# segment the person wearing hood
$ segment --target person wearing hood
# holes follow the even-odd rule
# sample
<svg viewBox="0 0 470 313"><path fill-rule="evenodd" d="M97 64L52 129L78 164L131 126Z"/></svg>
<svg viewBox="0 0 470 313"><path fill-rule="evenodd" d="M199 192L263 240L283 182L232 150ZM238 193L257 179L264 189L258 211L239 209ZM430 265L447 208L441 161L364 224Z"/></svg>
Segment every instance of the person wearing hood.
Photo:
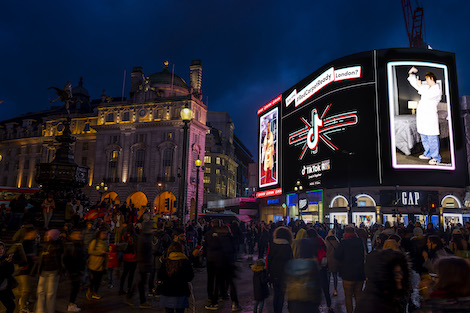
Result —
<svg viewBox="0 0 470 313"><path fill-rule="evenodd" d="M254 297L255 303L253 311L255 313L262 313L264 305L265 299L269 297L269 293L267 272L265 268L265 264L263 260L257 260L255 266L254 264L251 268L253 272L253 285Z"/></svg>
<svg viewBox="0 0 470 313"><path fill-rule="evenodd" d="M336 236L336 232L334 229L330 229L326 238L325 239L326 250L328 263L328 277L327 281L329 286L330 279L330 275L334 276L333 277L333 283L334 289L333 296L337 296L338 294L337 290L338 282L339 263L337 259L336 259L334 255L335 251L339 245L339 241Z"/></svg>
<svg viewBox="0 0 470 313"><path fill-rule="evenodd" d="M59 283L60 274L62 271L62 260L63 248L59 238L61 233L56 228L51 230L47 231L44 237L45 243L40 256L38 264L39 278L37 289L36 313L55 313L57 290Z"/></svg>
<svg viewBox="0 0 470 313"><path fill-rule="evenodd" d="M366 267L366 273L367 279L365 288L356 306L356 312L367 313L379 312L384 313L403 313L407 312L406 305L410 292L410 273L406 256L402 252L390 249L376 250L367 256Z"/></svg>
<svg viewBox="0 0 470 313"><path fill-rule="evenodd" d="M179 241L174 241L168 249L168 257L166 258L158 272L158 276L162 283L161 287L160 306L164 307L167 313L183 313L189 306L189 299L190 293L189 282L191 282L194 277L194 273L190 262L185 254L183 245Z"/></svg>
<svg viewBox="0 0 470 313"><path fill-rule="evenodd" d="M340 275L343 280L343 286L345 297L346 313L353 313L353 296L358 304L360 299L365 278L364 265L365 251L363 241L356 234L354 228L349 226L345 228L343 239L338 246L334 254L339 263Z"/></svg>
<svg viewBox="0 0 470 313"><path fill-rule="evenodd" d="M292 249L293 257L294 258L296 259L299 258L300 250L299 245L302 239L304 239L308 237L307 235L307 231L305 229L301 228L302 229L299 229L294 240L293 240L291 245Z"/></svg>
<svg viewBox="0 0 470 313"><path fill-rule="evenodd" d="M444 251L444 246L440 237L436 235L429 235L427 241L427 251L425 250L422 254L424 258L424 262L423 266L431 273L436 273L435 262L442 257L448 256L445 250Z"/></svg>
<svg viewBox="0 0 470 313"><path fill-rule="evenodd" d="M274 313L281 313L283 308L285 292L286 288L285 273L286 264L293 258L293 254L291 246L292 238L292 233L287 227L278 227L273 234L273 240L269 248L267 258L267 269L269 277L274 289L273 302Z"/></svg>

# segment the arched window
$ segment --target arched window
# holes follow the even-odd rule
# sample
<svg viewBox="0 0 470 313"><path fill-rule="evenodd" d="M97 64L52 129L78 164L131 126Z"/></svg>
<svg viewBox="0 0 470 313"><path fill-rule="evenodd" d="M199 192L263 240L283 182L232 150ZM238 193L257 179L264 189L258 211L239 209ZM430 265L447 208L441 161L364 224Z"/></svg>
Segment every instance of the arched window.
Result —
<svg viewBox="0 0 470 313"><path fill-rule="evenodd" d="M135 151L135 176L136 182L142 182L144 179L144 174L145 154L145 150L141 149Z"/></svg>
<svg viewBox="0 0 470 313"><path fill-rule="evenodd" d="M163 164L164 180L166 181L170 181L172 176L173 176L172 168L173 162L173 149L165 149L163 155Z"/></svg>
<svg viewBox="0 0 470 313"><path fill-rule="evenodd" d="M108 180L111 182L117 182L118 177L117 168L119 153L120 152L116 150L112 150L114 151L111 151L108 162Z"/></svg>
<svg viewBox="0 0 470 313"><path fill-rule="evenodd" d="M359 194L355 196L357 200L357 206L360 207L374 207L376 206L376 202L370 195L364 194Z"/></svg>
<svg viewBox="0 0 470 313"><path fill-rule="evenodd" d="M452 195L448 195L444 197L441 202L441 206L445 208L461 208L462 205L461 204L460 200L456 197Z"/></svg>
<svg viewBox="0 0 470 313"><path fill-rule="evenodd" d="M347 197L345 197L341 195L336 195L332 200L329 207L332 208L342 207L346 207L348 206L348 202L346 198Z"/></svg>

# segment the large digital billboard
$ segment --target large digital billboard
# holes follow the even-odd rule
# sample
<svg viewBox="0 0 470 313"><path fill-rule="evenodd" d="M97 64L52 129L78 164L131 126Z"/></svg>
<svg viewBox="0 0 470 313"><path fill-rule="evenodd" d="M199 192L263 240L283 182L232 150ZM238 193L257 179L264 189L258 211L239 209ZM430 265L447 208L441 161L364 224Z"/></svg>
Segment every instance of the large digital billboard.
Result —
<svg viewBox="0 0 470 313"><path fill-rule="evenodd" d="M454 53L420 49L386 49L360 53L339 59L325 65L287 90L279 98L258 110L259 124L259 186L263 196L293 191L299 181L306 191L321 188L337 188L367 186L438 186L461 187L467 184L466 155L460 113Z"/></svg>

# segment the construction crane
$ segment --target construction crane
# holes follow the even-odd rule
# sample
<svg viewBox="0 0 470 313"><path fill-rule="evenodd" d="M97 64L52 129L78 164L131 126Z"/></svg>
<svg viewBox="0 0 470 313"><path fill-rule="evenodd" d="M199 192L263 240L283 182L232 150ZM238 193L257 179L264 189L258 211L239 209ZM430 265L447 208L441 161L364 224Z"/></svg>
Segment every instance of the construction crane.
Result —
<svg viewBox="0 0 470 313"><path fill-rule="evenodd" d="M401 0L403 9L406 26L409 42L410 47L415 48L427 48L424 27L424 12L423 7L418 4L416 0Z"/></svg>

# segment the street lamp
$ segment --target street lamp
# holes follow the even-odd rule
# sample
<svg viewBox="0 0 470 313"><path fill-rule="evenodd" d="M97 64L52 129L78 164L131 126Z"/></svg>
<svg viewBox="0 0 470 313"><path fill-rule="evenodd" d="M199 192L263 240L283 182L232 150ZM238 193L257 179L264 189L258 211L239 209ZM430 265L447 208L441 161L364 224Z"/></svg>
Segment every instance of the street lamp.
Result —
<svg viewBox="0 0 470 313"><path fill-rule="evenodd" d="M103 194L107 192L108 191L108 187L104 182L103 180L100 184L96 185L95 190L96 188L96 190L100 195L100 201L101 203L102 199Z"/></svg>
<svg viewBox="0 0 470 313"><path fill-rule="evenodd" d="M197 224L198 211L198 207L199 189L199 182L200 178L199 176L199 172L202 162L199 157L199 154L198 157L196 161L195 160L196 170L196 198L195 217L195 221Z"/></svg>
<svg viewBox="0 0 470 313"><path fill-rule="evenodd" d="M294 185L294 191L296 192L297 196L297 203L299 219L302 219L300 212L300 193L302 192L303 188L300 181L298 180L296 183L295 187Z"/></svg>
<svg viewBox="0 0 470 313"><path fill-rule="evenodd" d="M187 157L188 151L187 153L188 139L188 125L192 118L192 111L187 106L181 110L181 118L184 123L183 128L183 139L182 160L181 173L179 193L178 210L177 215L181 222L184 226L184 222L183 220L185 204L186 192L185 194L186 187L187 165Z"/></svg>

